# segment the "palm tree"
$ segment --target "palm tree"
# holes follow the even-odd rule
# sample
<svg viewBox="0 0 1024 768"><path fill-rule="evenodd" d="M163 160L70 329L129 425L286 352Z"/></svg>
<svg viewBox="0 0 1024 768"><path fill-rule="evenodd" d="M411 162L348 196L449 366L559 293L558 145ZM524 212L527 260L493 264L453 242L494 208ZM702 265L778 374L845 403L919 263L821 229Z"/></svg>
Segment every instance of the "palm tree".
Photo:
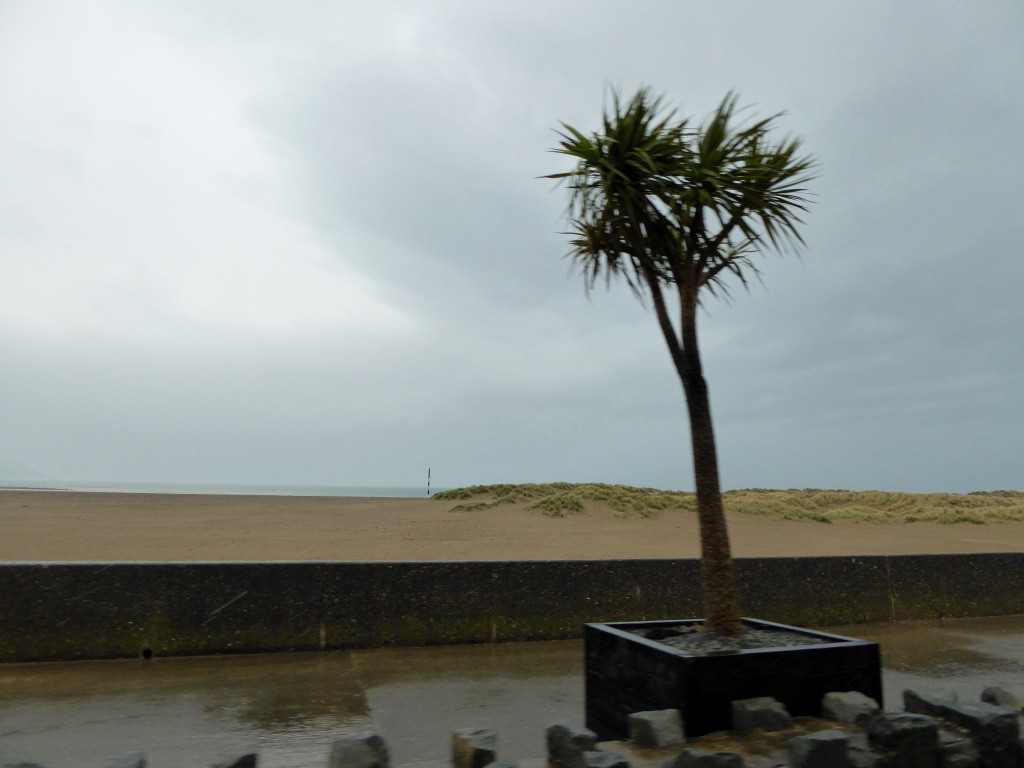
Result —
<svg viewBox="0 0 1024 768"><path fill-rule="evenodd" d="M813 158L800 154L801 141L795 137L773 142L768 136L776 116L752 122L738 122L735 94L729 93L706 121L696 126L663 107L662 100L643 87L625 104L613 91L611 109L605 109L601 130L589 136L564 123L556 151L577 161L573 171L548 175L569 188L570 257L583 274L588 292L602 275L607 283L621 276L641 302L650 301L685 393L689 418L702 553L702 578L706 632L735 637L743 631L722 499L710 403L698 346L697 320L701 294L727 293L726 277L735 277L744 287L757 270L750 257L764 248L778 253L804 245L797 228L808 203L804 186L812 177Z"/></svg>

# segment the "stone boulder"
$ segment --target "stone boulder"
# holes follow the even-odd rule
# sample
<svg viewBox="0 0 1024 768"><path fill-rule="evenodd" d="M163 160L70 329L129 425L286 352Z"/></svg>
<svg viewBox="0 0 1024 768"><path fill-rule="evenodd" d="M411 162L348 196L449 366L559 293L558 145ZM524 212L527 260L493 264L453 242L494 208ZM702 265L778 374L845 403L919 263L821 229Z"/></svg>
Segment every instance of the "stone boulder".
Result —
<svg viewBox="0 0 1024 768"><path fill-rule="evenodd" d="M978 768L980 759L979 750L972 740L958 733L954 733L947 730L940 730L940 748L942 768Z"/></svg>
<svg viewBox="0 0 1024 768"><path fill-rule="evenodd" d="M640 747L662 748L685 742L684 728L681 714L678 709L668 709L632 713L627 718L630 740Z"/></svg>
<svg viewBox="0 0 1024 768"><path fill-rule="evenodd" d="M560 768L584 768L583 752L596 751L597 739L596 734L588 729L562 724L556 724L546 728L546 742L549 761Z"/></svg>
<svg viewBox="0 0 1024 768"><path fill-rule="evenodd" d="M451 743L451 760L453 768L482 768L496 761L497 745L497 736L493 731L484 729L465 729L452 732Z"/></svg>
<svg viewBox="0 0 1024 768"><path fill-rule="evenodd" d="M211 768L256 768L258 758L256 753L250 753L241 756L233 761L227 761L213 765ZM126 765L122 768L134 768ZM143 765L136 768L144 768L145 763Z"/></svg>
<svg viewBox="0 0 1024 768"><path fill-rule="evenodd" d="M748 732L758 729L768 731L779 730L789 727L792 723L792 718L782 703L771 697L757 697L731 702L732 710L732 726L734 730Z"/></svg>
<svg viewBox="0 0 1024 768"><path fill-rule="evenodd" d="M956 692L948 689L904 689L903 694L904 708L908 712L936 717L941 717L944 706L958 703L958 696Z"/></svg>
<svg viewBox="0 0 1024 768"><path fill-rule="evenodd" d="M1020 722L1016 711L982 702L977 704L965 703L946 705L943 717L968 732L978 749L980 765L984 768L1018 768L1018 760L1020 732Z"/></svg>
<svg viewBox="0 0 1024 768"><path fill-rule="evenodd" d="M865 723L873 716L880 712L880 707L877 701L858 691L850 691L846 692L829 692L823 697L821 707L822 717L845 723Z"/></svg>
<svg viewBox="0 0 1024 768"><path fill-rule="evenodd" d="M375 733L365 732L336 739L331 746L328 762L328 768L389 768L389 758L386 746L382 738Z"/></svg>
<svg viewBox="0 0 1024 768"><path fill-rule="evenodd" d="M789 753L793 768L850 768L848 750L850 738L848 734L835 729L829 729L809 733L796 737L789 742Z"/></svg>
<svg viewBox="0 0 1024 768"><path fill-rule="evenodd" d="M673 760L666 764L663 768L744 768L744 761L740 754L730 751L713 751L695 748L686 748Z"/></svg>
<svg viewBox="0 0 1024 768"><path fill-rule="evenodd" d="M1017 711L1024 710L1024 701L1014 693L1000 686L990 686L983 689L981 696L981 701L987 703Z"/></svg>
<svg viewBox="0 0 1024 768"><path fill-rule="evenodd" d="M926 714L909 713L884 713L871 718L867 725L868 740L871 747L886 756L885 764L900 768L937 768L940 760L938 726L936 719Z"/></svg>

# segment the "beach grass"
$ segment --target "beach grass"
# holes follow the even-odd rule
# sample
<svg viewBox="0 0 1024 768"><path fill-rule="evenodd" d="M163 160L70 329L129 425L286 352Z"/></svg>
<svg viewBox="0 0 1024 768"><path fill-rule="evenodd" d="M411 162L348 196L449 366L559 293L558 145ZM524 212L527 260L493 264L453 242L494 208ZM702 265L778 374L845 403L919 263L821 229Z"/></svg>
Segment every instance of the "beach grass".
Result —
<svg viewBox="0 0 1024 768"><path fill-rule="evenodd" d="M537 484L514 484L480 485L449 490L436 495L434 499L466 501L453 507L451 511L468 511L490 508L527 501L527 509L555 517L582 512L589 506L601 505L621 516L634 515L649 517L661 511L670 509L695 510L695 500L692 493L596 483L559 483Z"/></svg>
<svg viewBox="0 0 1024 768"><path fill-rule="evenodd" d="M768 517L773 519L827 522L848 521L878 523L903 523L924 522L981 524L1003 521L1024 521L1024 491L995 491L960 494L805 489L799 490L744 489L724 492L723 497L727 512ZM561 517L590 510L607 509L617 516L651 517L670 510L696 512L694 493L598 483L527 483L478 485L444 491L433 497L438 500L460 501L451 510L463 512L491 509L505 505L524 503L526 509L550 516Z"/></svg>

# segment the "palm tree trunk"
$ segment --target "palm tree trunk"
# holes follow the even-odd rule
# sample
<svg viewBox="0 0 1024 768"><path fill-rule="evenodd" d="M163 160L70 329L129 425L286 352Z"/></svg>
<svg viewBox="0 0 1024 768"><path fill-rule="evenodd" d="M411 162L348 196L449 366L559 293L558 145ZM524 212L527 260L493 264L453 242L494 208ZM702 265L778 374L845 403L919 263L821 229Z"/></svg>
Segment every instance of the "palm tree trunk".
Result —
<svg viewBox="0 0 1024 768"><path fill-rule="evenodd" d="M690 296L682 295L681 339L682 343L680 374L686 398L689 416L702 556L701 562L705 628L710 633L727 636L739 636L742 632L741 615L733 568L720 485L715 440L707 385L703 375L697 339L696 318L697 305L695 293Z"/></svg>

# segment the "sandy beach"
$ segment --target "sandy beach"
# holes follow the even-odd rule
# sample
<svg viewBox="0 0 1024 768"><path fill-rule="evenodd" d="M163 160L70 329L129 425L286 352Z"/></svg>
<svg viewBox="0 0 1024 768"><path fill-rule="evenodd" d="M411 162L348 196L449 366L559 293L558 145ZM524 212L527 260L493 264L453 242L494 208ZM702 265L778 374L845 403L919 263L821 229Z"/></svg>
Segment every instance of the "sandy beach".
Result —
<svg viewBox="0 0 1024 768"><path fill-rule="evenodd" d="M0 490L0 561L304 561L628 559L697 557L700 553L695 514L670 509L650 518L619 515L605 507L595 506L565 517L551 517L513 505L470 511L453 510L457 502L428 499L151 494ZM728 518L735 557L1003 552L1024 551L1024 522L1001 522L982 525L929 523L805 522L736 514Z"/></svg>

